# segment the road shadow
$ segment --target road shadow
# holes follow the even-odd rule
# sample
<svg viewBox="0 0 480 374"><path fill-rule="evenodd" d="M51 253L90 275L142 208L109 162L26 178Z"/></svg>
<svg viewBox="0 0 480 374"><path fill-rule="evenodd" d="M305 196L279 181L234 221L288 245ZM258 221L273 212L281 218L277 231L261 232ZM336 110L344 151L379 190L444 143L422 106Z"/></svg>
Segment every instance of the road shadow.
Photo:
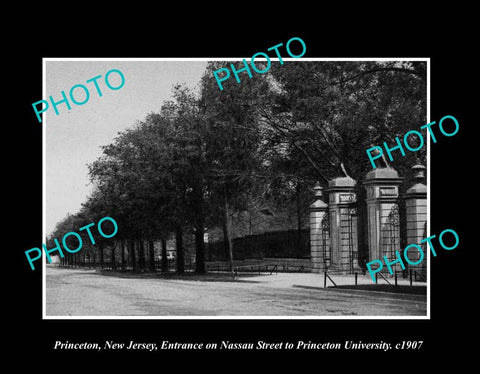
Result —
<svg viewBox="0 0 480 374"><path fill-rule="evenodd" d="M331 288L344 289L358 290L373 291L378 291L392 293L410 294L417 295L426 295L426 286L414 286L400 285L394 286L396 285L380 284L374 284L370 285L340 285L336 287Z"/></svg>
<svg viewBox="0 0 480 374"><path fill-rule="evenodd" d="M389 293L400 294L417 295L426 296L426 286L415 286L399 285L397 286L385 284L376 284L368 285L348 285L328 286L327 288L321 287L308 286L294 285L294 287L313 289L326 290L344 290L367 291L373 291Z"/></svg>
<svg viewBox="0 0 480 374"><path fill-rule="evenodd" d="M166 273L162 272L141 272L123 271L101 270L97 270L89 275L97 275L128 279L152 279L175 280L187 281L204 282L211 282L254 283L262 283L248 278L263 276L258 274L242 274L234 280L230 272L220 273L213 273L199 274L191 272L186 272L182 274L171 272Z"/></svg>

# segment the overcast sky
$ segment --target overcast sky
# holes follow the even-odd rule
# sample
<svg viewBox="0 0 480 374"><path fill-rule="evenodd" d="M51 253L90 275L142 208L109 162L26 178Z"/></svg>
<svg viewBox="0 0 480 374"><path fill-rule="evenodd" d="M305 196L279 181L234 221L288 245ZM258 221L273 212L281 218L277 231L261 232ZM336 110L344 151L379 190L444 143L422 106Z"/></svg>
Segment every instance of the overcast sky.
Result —
<svg viewBox="0 0 480 374"><path fill-rule="evenodd" d="M175 83L184 83L193 88L197 86L205 70L207 61L46 61L45 76L45 93L46 99L51 95L55 101L60 101L62 89L68 95L71 87L77 84L83 84L89 88L90 98L86 104L79 106L72 103L69 111L64 103L58 105L59 115L55 115L52 105L43 115L46 134L46 235L50 234L57 223L69 213L76 213L91 191L93 186L89 183L87 164L91 163L101 155L101 146L109 144L119 132L135 124L136 120L143 120L149 112L158 112L163 102L171 98L172 88ZM125 85L117 91L111 90L105 85L104 78L106 73L112 69L119 69L125 77ZM97 81L104 96L99 97L93 84L85 81L101 74L103 76ZM108 77L113 87L121 83L117 75L113 73ZM77 101L82 101L84 97L81 89L77 89L73 92Z"/></svg>

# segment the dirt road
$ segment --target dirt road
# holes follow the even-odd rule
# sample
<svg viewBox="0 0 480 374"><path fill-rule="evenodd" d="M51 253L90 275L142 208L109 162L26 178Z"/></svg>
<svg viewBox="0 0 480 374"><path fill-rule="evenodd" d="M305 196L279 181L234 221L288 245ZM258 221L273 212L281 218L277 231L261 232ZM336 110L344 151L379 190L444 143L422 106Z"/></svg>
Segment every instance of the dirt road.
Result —
<svg viewBox="0 0 480 374"><path fill-rule="evenodd" d="M113 273L79 269L64 269L48 266L46 281L46 316L228 316L320 316L426 316L426 296L328 288L322 288L322 274L284 274L245 276L234 282L228 276L215 274L204 276L189 275L179 276L172 275Z"/></svg>

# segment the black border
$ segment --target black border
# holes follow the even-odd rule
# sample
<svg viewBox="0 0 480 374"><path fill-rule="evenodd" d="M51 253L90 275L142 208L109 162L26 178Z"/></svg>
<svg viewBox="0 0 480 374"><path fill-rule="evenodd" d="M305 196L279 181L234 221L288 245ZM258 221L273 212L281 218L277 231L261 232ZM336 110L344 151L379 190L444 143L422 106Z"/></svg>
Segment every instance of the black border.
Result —
<svg viewBox="0 0 480 374"><path fill-rule="evenodd" d="M422 351L391 351L384 353L376 351L293 351L301 357L316 356L319 368L326 357L354 357L353 365L374 365L372 359L382 355L392 362L399 355L418 360L424 353L457 354L464 352L465 332L471 329L473 320L468 310L469 301L460 291L472 283L474 270L464 272L465 264L473 264L467 245L467 229L463 218L469 204L456 203L465 198L459 188L468 188L469 177L464 179L460 166L466 163L466 141L473 123L468 118L468 90L471 73L460 56L465 52L456 40L451 27L439 31L427 27L408 31L406 22L397 25L403 29L393 29L387 22L342 33L345 25L339 22L338 27L321 25L314 31L285 26L269 29L260 27L250 34L245 33L246 26L237 31L221 27L211 31L192 28L185 34L169 33L162 29L143 29L136 33L126 30L117 30L75 42L34 44L19 40L19 45L30 45L20 57L21 65L11 67L17 73L15 82L9 87L20 88L15 95L13 117L9 125L14 134L11 155L15 162L9 164L8 191L13 190L13 208L9 214L9 220L16 229L14 247L8 264L9 270L13 270L12 315L17 327L10 341L17 349L27 343L33 355L54 361L62 358L103 360L126 359L132 352L53 351L54 340L102 342L107 339L117 340L206 342L223 340L242 341L343 341L349 339L365 341L379 341L424 340ZM280 42L285 42L294 36L302 37L308 47L305 57L431 57L431 121L438 120L446 114L454 115L460 122L460 131L455 137L442 139L431 147L431 233L438 233L447 228L453 228L460 235L461 245L452 252L442 251L431 263L431 320L131 320L42 320L42 290L41 271L30 271L25 260L24 251L42 242L42 142L41 125L37 121L30 105L42 96L42 57L227 57L250 56ZM187 364L188 357L202 357L208 368L215 365L214 357L226 356L238 359L242 351L178 351ZM271 366L290 359L291 351L250 351L253 356L267 361L274 356ZM145 360L162 360L173 356L171 351L137 352ZM383 32L390 33L385 39L379 37ZM237 366L231 362L225 365Z"/></svg>

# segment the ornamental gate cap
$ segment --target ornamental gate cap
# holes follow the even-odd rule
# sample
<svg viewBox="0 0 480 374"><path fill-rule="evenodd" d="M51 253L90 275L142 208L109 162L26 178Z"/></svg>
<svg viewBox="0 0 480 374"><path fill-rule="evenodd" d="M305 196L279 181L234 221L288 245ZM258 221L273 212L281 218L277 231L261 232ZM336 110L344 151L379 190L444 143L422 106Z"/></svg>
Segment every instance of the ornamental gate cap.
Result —
<svg viewBox="0 0 480 374"><path fill-rule="evenodd" d="M376 168L376 169L369 171L366 175L365 179L400 179L396 170L392 168Z"/></svg>
<svg viewBox="0 0 480 374"><path fill-rule="evenodd" d="M356 185L356 181L350 177L339 177L329 181L329 188L336 187L353 187Z"/></svg>

